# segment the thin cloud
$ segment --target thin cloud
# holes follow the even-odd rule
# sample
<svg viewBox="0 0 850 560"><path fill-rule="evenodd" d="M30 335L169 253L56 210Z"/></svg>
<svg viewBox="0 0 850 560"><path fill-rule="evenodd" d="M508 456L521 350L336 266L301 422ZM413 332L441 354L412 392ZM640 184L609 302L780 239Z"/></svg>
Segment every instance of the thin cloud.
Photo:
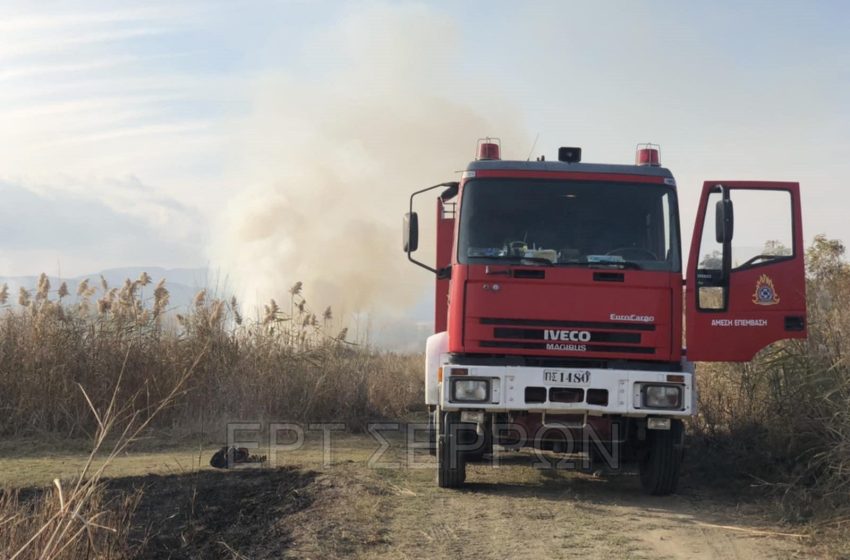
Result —
<svg viewBox="0 0 850 560"><path fill-rule="evenodd" d="M18 32L52 31L69 27L73 28L131 22L146 20L161 20L169 21L189 13L185 10L159 5L118 11L71 13L60 14L54 13L26 13L22 15L8 15L0 21L0 33Z"/></svg>
<svg viewBox="0 0 850 560"><path fill-rule="evenodd" d="M167 28L151 27L141 28L95 32L88 32L84 34L54 35L48 41L43 37L38 37L27 40L20 40L11 41L6 38L0 48L0 59L13 59L36 54L41 54L67 50L69 48L103 43L118 42L132 39L166 34L171 30Z"/></svg>
<svg viewBox="0 0 850 560"><path fill-rule="evenodd" d="M38 116L47 116L54 117L58 115L71 114L103 113L110 109L118 110L133 106L138 107L147 105L154 106L167 102L191 98L188 93L171 92L153 95L147 94L114 95L102 96L82 96L78 98L52 102L47 101L5 110L0 109L0 118L9 119L27 119Z"/></svg>
<svg viewBox="0 0 850 560"><path fill-rule="evenodd" d="M51 143L44 144L57 146L64 144L99 142L129 137L158 135L156 136L190 133L209 129L210 123L203 121L168 124L153 124L111 129L103 132L90 134L82 134Z"/></svg>
<svg viewBox="0 0 850 560"><path fill-rule="evenodd" d="M11 81L25 78L50 76L68 78L62 75L82 73L87 74L95 70L112 69L126 65L184 56L191 53L170 53L165 55L147 56L136 56L132 55L122 56L105 57L98 60L91 60L83 62L73 62L61 64L22 64L17 67L0 71L0 81Z"/></svg>

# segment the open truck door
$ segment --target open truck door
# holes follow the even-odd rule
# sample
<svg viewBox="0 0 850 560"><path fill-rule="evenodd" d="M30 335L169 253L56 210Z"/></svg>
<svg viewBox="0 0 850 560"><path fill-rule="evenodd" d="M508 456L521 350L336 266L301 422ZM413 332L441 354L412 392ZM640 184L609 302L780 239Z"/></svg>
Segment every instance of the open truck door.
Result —
<svg viewBox="0 0 850 560"><path fill-rule="evenodd" d="M782 339L806 337L805 271L799 184L784 182L710 181L704 183L693 235L687 271L686 292L686 336L687 358L692 361L748 361L760 350L771 343Z"/></svg>

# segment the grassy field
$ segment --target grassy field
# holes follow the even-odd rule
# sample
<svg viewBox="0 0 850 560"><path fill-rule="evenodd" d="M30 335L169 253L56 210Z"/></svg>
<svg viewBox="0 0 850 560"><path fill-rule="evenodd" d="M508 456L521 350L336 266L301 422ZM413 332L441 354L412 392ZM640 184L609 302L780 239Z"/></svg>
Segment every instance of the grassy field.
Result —
<svg viewBox="0 0 850 560"><path fill-rule="evenodd" d="M78 476L88 459L89 442L82 440L48 443L26 440L13 442L7 441L0 444L0 488L17 488L35 486L49 486L55 478L70 480ZM206 465L216 447L209 445L182 443L158 443L120 456L111 461L105 471L107 477L120 477L151 474L176 474L193 472ZM104 453L95 460L94 467L99 467L106 458Z"/></svg>
<svg viewBox="0 0 850 560"><path fill-rule="evenodd" d="M403 436L386 434L390 445L377 466L368 463L381 444L369 435L336 434L328 462L320 437L308 438L303 449L275 456L275 466L245 465L229 471L212 470L206 463L216 446L185 443L147 443L148 449L117 459L108 469L105 485L109 492L132 495L142 489L128 543L136 558L154 558L168 551L176 558L209 557L253 558L268 557L315 558L421 558L423 553L435 558L501 558L533 554L559 558L565 549L588 558L779 558L814 557L827 553L811 547L809 538L797 536L795 529L770 520L766 502L726 495L686 478L680 495L663 498L644 497L634 476L595 477L573 472L536 469L532 454L512 452L503 454L499 468L484 464L470 465L468 488L456 491L440 489L435 485L433 463L427 452L417 455L421 468L399 468L408 459ZM70 474L84 462L85 454L71 443L61 450L34 449L2 460L2 485L26 486L43 484L56 473L57 462Z"/></svg>
<svg viewBox="0 0 850 560"><path fill-rule="evenodd" d="M43 441L21 440L13 442L7 441L0 443L0 488L17 488L47 486L56 478L71 480L76 478L87 461L90 442L83 440L67 440L48 443ZM179 439L157 440L143 440L133 447L132 451L121 455L110 461L105 471L105 477L118 478L151 474L164 475L179 475L210 469L209 459L222 445L207 438L184 438ZM369 436L347 434L343 435L333 434L332 461L338 454L350 460L366 463L371 455L381 446ZM269 463L278 466L298 466L304 468L321 468L323 461L323 449L320 436L314 436L305 440L305 447L296 454L280 452L270 457ZM97 455L94 464L96 468L106 460L106 453ZM270 455L267 447L262 447L251 452Z"/></svg>

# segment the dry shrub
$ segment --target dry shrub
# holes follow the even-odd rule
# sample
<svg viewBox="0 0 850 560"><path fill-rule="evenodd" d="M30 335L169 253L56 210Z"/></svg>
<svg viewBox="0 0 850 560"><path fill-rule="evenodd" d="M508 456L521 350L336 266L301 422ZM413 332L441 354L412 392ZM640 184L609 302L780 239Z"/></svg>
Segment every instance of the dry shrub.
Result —
<svg viewBox="0 0 850 560"><path fill-rule="evenodd" d="M78 511L81 520L93 520L88 529L80 522L77 528L83 527L83 532L71 541L56 541L55 554L48 556L42 556L49 544L52 533L42 528L54 525L57 511L61 511L60 490L55 486L28 496L21 496L21 491L16 489L0 492L0 549L3 553L3 558L12 558L15 553L20 560L44 557L59 560L98 558L103 559L122 559L132 557L133 546L129 539L133 515L141 498L141 492L117 495L113 493L109 496L99 485Z"/></svg>
<svg viewBox="0 0 850 560"><path fill-rule="evenodd" d="M785 517L790 520L846 520L850 510L850 339L850 268L844 260L844 245L819 235L807 253L809 337L804 341L784 341L765 349L749 364L701 364L698 368L700 388L700 412L694 423L694 464L705 475L741 480L769 489L778 497Z"/></svg>
<svg viewBox="0 0 850 560"><path fill-rule="evenodd" d="M154 286L146 273L137 280L127 280L120 288L110 287L103 278L97 288L84 281L78 288L76 301L67 303L68 287L60 286L55 298L44 274L35 293L21 292L18 307L5 303L0 318L0 435L15 436L51 433L72 437L93 435L98 427L76 385L83 385L96 408L110 401L117 371L124 371L118 401L125 402L132 394L141 400L138 409L143 415L164 398L196 357L202 354L184 394L175 405L160 413L152 427L191 431L220 431L226 421L333 421L347 423L352 430L362 427L368 420L399 416L421 406L422 382L421 358L376 351L347 341L347 331L336 325L330 307L317 317L303 298L300 282L289 291L288 310L271 300L260 320L246 321L234 298L226 301L201 290L188 310L178 313L168 308L168 289L162 281Z"/></svg>

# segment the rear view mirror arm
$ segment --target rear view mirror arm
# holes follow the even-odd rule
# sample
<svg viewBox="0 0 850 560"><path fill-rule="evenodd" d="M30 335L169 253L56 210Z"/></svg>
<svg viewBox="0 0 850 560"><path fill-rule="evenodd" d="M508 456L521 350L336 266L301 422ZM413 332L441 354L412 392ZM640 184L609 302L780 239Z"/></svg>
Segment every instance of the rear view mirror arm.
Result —
<svg viewBox="0 0 850 560"><path fill-rule="evenodd" d="M409 200L409 214L413 216L413 204L414 198L418 195L438 188L445 187L446 189L441 195L442 200L447 200L451 198L456 194L459 187L459 182L444 182L413 192ZM439 270L413 258L412 251L408 245L406 253L409 261L431 272L441 279L450 277L450 266L447 272L445 268Z"/></svg>

